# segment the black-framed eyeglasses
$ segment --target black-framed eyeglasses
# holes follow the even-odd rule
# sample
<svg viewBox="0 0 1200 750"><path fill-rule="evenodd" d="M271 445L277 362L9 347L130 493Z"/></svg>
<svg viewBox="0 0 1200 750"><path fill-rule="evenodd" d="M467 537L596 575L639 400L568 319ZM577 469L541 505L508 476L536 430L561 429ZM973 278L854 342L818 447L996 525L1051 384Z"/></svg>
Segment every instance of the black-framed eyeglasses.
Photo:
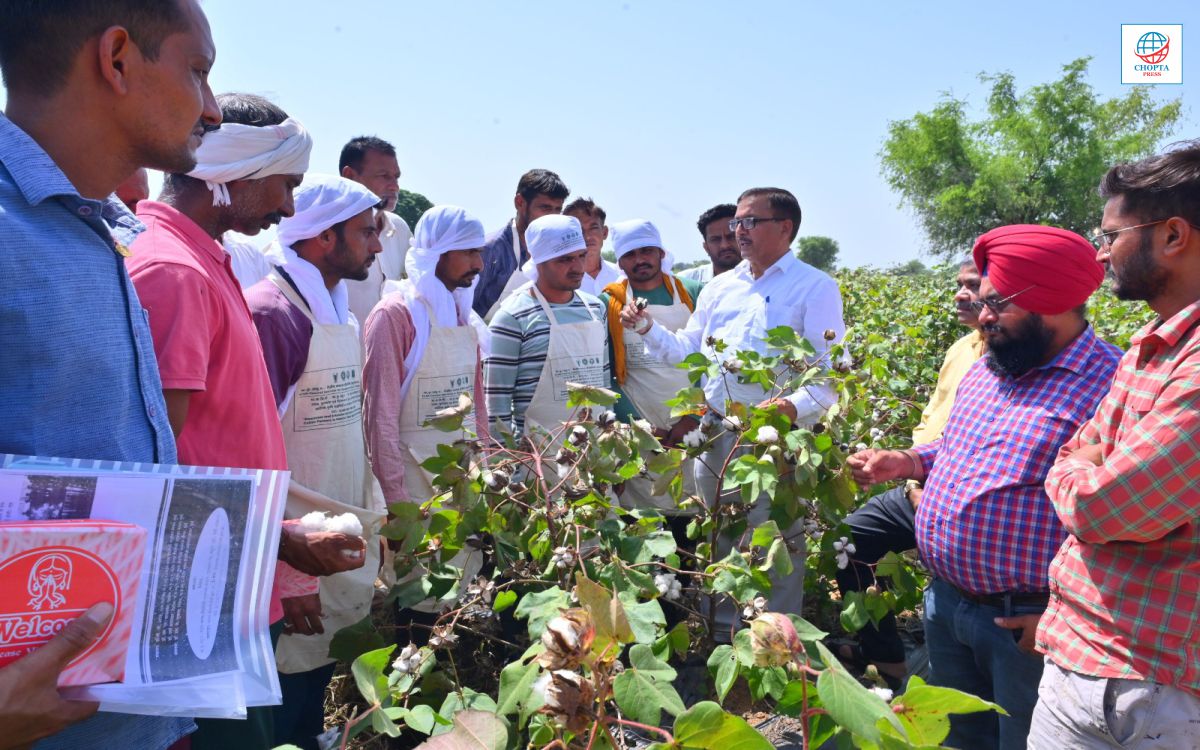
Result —
<svg viewBox="0 0 1200 750"><path fill-rule="evenodd" d="M735 232L740 224L748 231L752 231L759 222L777 222L785 220L781 218L768 218L749 216L747 217L731 219L729 222L729 230Z"/></svg>
<svg viewBox="0 0 1200 750"><path fill-rule="evenodd" d="M1126 231L1152 226L1163 223L1170 219L1164 219L1121 228L1102 233L1098 228L1089 240L1099 249L1103 249L1111 246L1115 239L1116 235Z"/></svg>
<svg viewBox="0 0 1200 750"><path fill-rule="evenodd" d="M1034 288L1037 285L1032 285L1004 298L984 298L968 303L967 307L973 311L976 315L980 314L985 307L991 311L994 315L1000 315L1012 302L1019 295Z"/></svg>

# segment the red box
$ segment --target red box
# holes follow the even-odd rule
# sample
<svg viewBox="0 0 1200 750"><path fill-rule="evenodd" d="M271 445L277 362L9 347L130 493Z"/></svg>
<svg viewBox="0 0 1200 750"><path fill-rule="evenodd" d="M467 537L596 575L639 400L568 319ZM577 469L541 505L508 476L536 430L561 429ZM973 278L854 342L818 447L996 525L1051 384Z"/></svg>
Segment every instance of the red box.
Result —
<svg viewBox="0 0 1200 750"><path fill-rule="evenodd" d="M137 604L137 593L146 540L146 531L137 525L93 520L68 520L37 522L0 523L0 667L41 646L95 603L110 602L115 612L101 637L60 674L59 686L87 685L121 680Z"/></svg>

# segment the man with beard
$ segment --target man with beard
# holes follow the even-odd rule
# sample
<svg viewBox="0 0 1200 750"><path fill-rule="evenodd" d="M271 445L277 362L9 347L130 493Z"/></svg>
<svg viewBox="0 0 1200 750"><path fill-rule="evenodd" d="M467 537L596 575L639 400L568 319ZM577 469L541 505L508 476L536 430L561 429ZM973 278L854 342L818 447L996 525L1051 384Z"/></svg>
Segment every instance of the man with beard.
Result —
<svg viewBox="0 0 1200 750"><path fill-rule="evenodd" d="M896 479L926 479L915 520L917 546L934 579L926 591L924 620L933 684L956 688L999 703L1009 714L1003 717L991 712L953 716L947 745L985 749L1024 749L1043 661L1033 651L1034 629L995 620L1043 612L1049 598L1046 570L1066 535L1042 487L1056 451L1093 412L1110 385L1120 351L1095 336L1084 315L1085 303L1104 278L1091 245L1079 235L1050 226L1016 225L994 229L977 239L973 256L982 276L977 307L988 354L969 369L958 389L948 422L940 439L904 451L866 450L847 459L855 480L863 486Z"/></svg>
<svg viewBox="0 0 1200 750"><path fill-rule="evenodd" d="M177 440L180 464L287 470L287 452L259 338L219 237L230 228L251 236L293 214L293 193L307 168L311 140L301 125L265 99L243 93L218 96L223 124L206 132L197 153L197 165L187 174L168 174L160 201L141 201L138 216L148 228L136 240L126 266L148 315L170 424ZM298 525L285 523L279 553L280 565L268 620L276 624L284 615L283 593L312 594L317 586L314 580L284 592L289 566L309 575L326 575L362 566L362 538L322 532L305 534ZM192 739L193 748L272 748L270 709L251 707L246 721L204 720ZM305 614L296 606L286 614L293 624Z"/></svg>
<svg viewBox="0 0 1200 750"><path fill-rule="evenodd" d="M705 211L699 218L697 226L702 237L702 245L711 262L707 264L682 271L677 276L682 279L689 279L705 283L713 278L734 268L742 259L739 252L734 231L728 228L728 220L734 217L737 208L732 204L720 204Z"/></svg>
<svg viewBox="0 0 1200 750"><path fill-rule="evenodd" d="M661 439L668 445L678 445L684 435L700 425L695 416L672 418L665 402L691 383L686 372L647 355L642 337L620 324L621 308L639 298L647 300L646 312L659 324L673 331L683 328L690 318L702 286L699 282L681 280L669 274L670 262L657 228L648 220L634 219L614 224L612 231L619 265L626 278L608 285L600 298L608 310L609 358L614 387L622 396L613 407L619 419L627 421L643 418L650 422ZM680 514L671 497L653 497L648 480L636 478L625 483L621 500L629 508L656 507L674 517ZM687 494L694 493L694 484L686 474L691 468L689 461L685 468Z"/></svg>
<svg viewBox="0 0 1200 750"><path fill-rule="evenodd" d="M341 176L362 184L381 198L383 210L379 215L381 222L380 241L382 250L370 266L366 280L346 280L350 308L360 324L364 324L374 306L404 278L406 255L411 244L412 232L403 218L394 213L399 195L399 181L401 174L395 149L391 143L374 136L360 136L350 140L343 148L339 160L339 168Z"/></svg>
<svg viewBox="0 0 1200 750"><path fill-rule="evenodd" d="M580 222L587 245L587 253L585 257L585 272L580 289L584 292L598 297L603 289L621 277L621 270L602 258L603 246L609 235L609 230L606 224L606 212L588 198L577 198L563 208L563 214L574 217Z"/></svg>
<svg viewBox="0 0 1200 750"><path fill-rule="evenodd" d="M525 233L531 222L543 216L561 213L564 200L569 194L569 190L558 175L548 170L534 168L520 178L514 198L516 217L506 226L488 236L483 251L483 269L475 287L473 308L486 321L490 321L503 301L531 279L520 269L529 259Z"/></svg>
<svg viewBox="0 0 1200 750"><path fill-rule="evenodd" d="M900 553L916 547L914 517L923 489L920 481L910 480L871 498L842 521L851 529L854 552L848 555L848 565L838 570L837 582L843 596L855 591L862 592L876 583L873 566L889 551ZM978 320L978 312L971 306L978 300L981 280L973 259L969 259L960 264L954 301L958 322L972 330L950 346L938 375L933 395L922 412L920 421L912 434L912 444L916 446L936 440L942 434L954 402L958 386L969 369L984 353L985 347ZM896 627L895 616L889 612L875 625L869 622L857 632L858 645L845 644L838 649L838 656L860 668L873 663L892 689L899 689L906 672L905 650Z"/></svg>
<svg viewBox="0 0 1200 750"><path fill-rule="evenodd" d="M265 363L281 418L291 478L286 509L288 518L298 518L316 510L336 517L348 512L360 520L367 552L362 567L320 579L319 593L283 600L289 616L276 650L283 704L274 710L274 742L316 750L316 736L323 731L323 698L335 665L328 655L330 641L336 632L368 615L380 559L376 531L386 511L374 505L366 462L360 404L362 359L358 324L348 306L345 279L363 279L380 249L377 210L381 200L367 188L346 178L310 174L295 192L295 214L279 222L278 241L286 262L246 292L246 300L262 343Z"/></svg>
<svg viewBox="0 0 1200 750"><path fill-rule="evenodd" d="M141 166L185 172L194 166L203 128L221 120L207 78L217 53L206 17L196 0L57 0L53 2L7 2L0 11L0 64L7 96L0 127L0 327L0 453L167 464L176 464L176 447L166 413L148 325L123 263L130 244L142 227L119 201L109 198L119 184ZM99 603L69 624L47 645L0 669L0 746L48 749L131 748L161 750L192 729L191 719L97 712L96 702L64 700L55 686L60 672L103 634L113 608Z"/></svg>
<svg viewBox="0 0 1200 750"><path fill-rule="evenodd" d="M1037 629L1037 646L1047 657L1028 746L1035 749L1132 747L1162 749L1200 746L1200 674L1196 646L1200 604L1200 465L1200 140L1140 162L1115 166L1103 178L1099 191L1107 200L1098 237L1099 261L1109 264L1117 297L1145 301L1157 318L1134 336L1109 393L1094 416L1060 451L1045 483L1049 498L1068 535L1050 569L1051 601Z"/></svg>
<svg viewBox="0 0 1200 750"><path fill-rule="evenodd" d="M460 394L469 394L474 401L473 419L476 435L487 435L487 411L483 395L482 354L487 351L488 329L471 307L474 289L482 266L481 250L485 237L482 223L461 207L436 205L425 212L415 226L414 241L407 258L407 278L372 311L365 324L364 417L367 449L371 466L387 505L426 502L434 496L433 475L421 467L421 463L437 454L438 445L448 441L447 434L425 425L442 407L457 405ZM421 643L428 639L428 630L416 634L410 626L414 622L431 626L436 619L434 603L425 601L399 613L399 624ZM465 554L454 562L471 571Z"/></svg>

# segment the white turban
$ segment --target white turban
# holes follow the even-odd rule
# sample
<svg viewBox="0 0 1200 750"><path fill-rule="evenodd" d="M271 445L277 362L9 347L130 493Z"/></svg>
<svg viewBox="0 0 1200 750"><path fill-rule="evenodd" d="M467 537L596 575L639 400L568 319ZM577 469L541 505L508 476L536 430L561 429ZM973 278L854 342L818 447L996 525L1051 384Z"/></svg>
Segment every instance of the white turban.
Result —
<svg viewBox="0 0 1200 750"><path fill-rule="evenodd" d="M558 214L551 214L539 218L530 223L525 232L526 245L531 258L521 269L530 280L536 282L537 278L537 265L571 253L587 249L580 222L574 217Z"/></svg>
<svg viewBox="0 0 1200 750"><path fill-rule="evenodd" d="M283 268L296 284L317 321L322 324L357 324L348 310L348 291L343 280L329 291L319 270L308 261L300 257L292 247L296 243L316 237L326 230L379 205L379 197L359 183L337 176L313 174L306 176L304 183L294 191L295 214L280 220L275 242L282 250ZM272 248L266 255L276 260L280 253Z"/></svg>
<svg viewBox="0 0 1200 750"><path fill-rule="evenodd" d="M378 205L382 200L363 184L338 176L319 174L309 174L294 192L294 215L280 220L277 233L278 243L284 247L289 247L298 242L316 237L326 230Z"/></svg>
<svg viewBox="0 0 1200 750"><path fill-rule="evenodd" d="M428 343L432 326L451 327L467 324L472 325L478 333L481 350L487 354L489 338L487 326L471 308L478 275L469 287L450 291L435 273L440 257L450 251L481 249L485 243L485 231L481 221L459 206L442 205L429 208L415 224L412 242L405 261L405 268L408 278L400 283L397 293L403 295L415 329L413 345L405 359L405 377L400 390L402 402L408 394L411 378L415 373Z"/></svg>
<svg viewBox="0 0 1200 750"><path fill-rule="evenodd" d="M611 237L618 260L626 254L635 250L647 247L655 247L663 250L663 256L661 266L662 271L669 273L673 265L673 256L665 250L658 230L652 222L642 219L632 219L612 224L611 229Z"/></svg>
<svg viewBox="0 0 1200 750"><path fill-rule="evenodd" d="M311 137L298 121L289 118L277 125L259 127L232 123L226 123L204 135L196 155L198 164L187 176L204 181L213 194L213 205L231 205L226 183L237 180L254 179L283 174L302 174L307 171L312 143Z"/></svg>

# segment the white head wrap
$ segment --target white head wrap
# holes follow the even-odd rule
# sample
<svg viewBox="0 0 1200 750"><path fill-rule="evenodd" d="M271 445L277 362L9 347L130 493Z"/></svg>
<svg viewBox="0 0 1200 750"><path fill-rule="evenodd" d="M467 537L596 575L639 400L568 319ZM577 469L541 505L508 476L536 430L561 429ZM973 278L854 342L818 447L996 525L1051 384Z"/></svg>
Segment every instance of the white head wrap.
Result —
<svg viewBox="0 0 1200 750"><path fill-rule="evenodd" d="M197 165L187 176L204 181L213 194L213 205L230 205L230 197L225 184L235 180L254 179L283 174L302 174L307 171L312 143L311 137L299 122L288 117L281 124L261 127L230 123L223 124L218 128L205 134L197 151Z"/></svg>
<svg viewBox="0 0 1200 750"><path fill-rule="evenodd" d="M408 278L400 283L397 293L403 295L415 329L413 345L405 359L405 378L401 385L401 401L407 396L411 379L425 351L432 327L452 327L467 324L472 325L479 335L480 348L484 354L488 353L490 340L487 326L471 307L478 275L469 287L450 291L435 272L439 260L447 251L481 249L486 241L482 222L459 206L441 205L428 209L417 222L405 263Z"/></svg>
<svg viewBox="0 0 1200 750"><path fill-rule="evenodd" d="M296 284L318 322L322 324L355 324L348 308L348 291L344 281L340 282L331 290L327 288L320 272L314 265L299 256L291 246L296 243L316 237L329 228L348 220L378 205L380 201L379 197L359 183L337 176L312 174L306 176L304 182L294 193L295 214L280 221L276 242L282 248L283 268ZM277 257L277 252L271 251L267 257Z"/></svg>
<svg viewBox="0 0 1200 750"><path fill-rule="evenodd" d="M652 222L642 219L632 219L612 224L611 229L611 237L618 260L627 253L645 247L656 247L664 251L661 267L663 272L669 273L673 265L673 256L665 250L659 231Z"/></svg>
<svg viewBox="0 0 1200 750"><path fill-rule="evenodd" d="M580 222L574 217L558 214L551 214L539 218L530 223L525 232L526 245L531 257L521 269L532 282L537 280L537 265L571 253L587 249Z"/></svg>
<svg viewBox="0 0 1200 750"><path fill-rule="evenodd" d="M309 174L294 192L294 216L282 218L278 225L277 238L282 246L289 247L297 242L316 237L326 230L378 205L382 200L362 184L339 176L320 174Z"/></svg>

